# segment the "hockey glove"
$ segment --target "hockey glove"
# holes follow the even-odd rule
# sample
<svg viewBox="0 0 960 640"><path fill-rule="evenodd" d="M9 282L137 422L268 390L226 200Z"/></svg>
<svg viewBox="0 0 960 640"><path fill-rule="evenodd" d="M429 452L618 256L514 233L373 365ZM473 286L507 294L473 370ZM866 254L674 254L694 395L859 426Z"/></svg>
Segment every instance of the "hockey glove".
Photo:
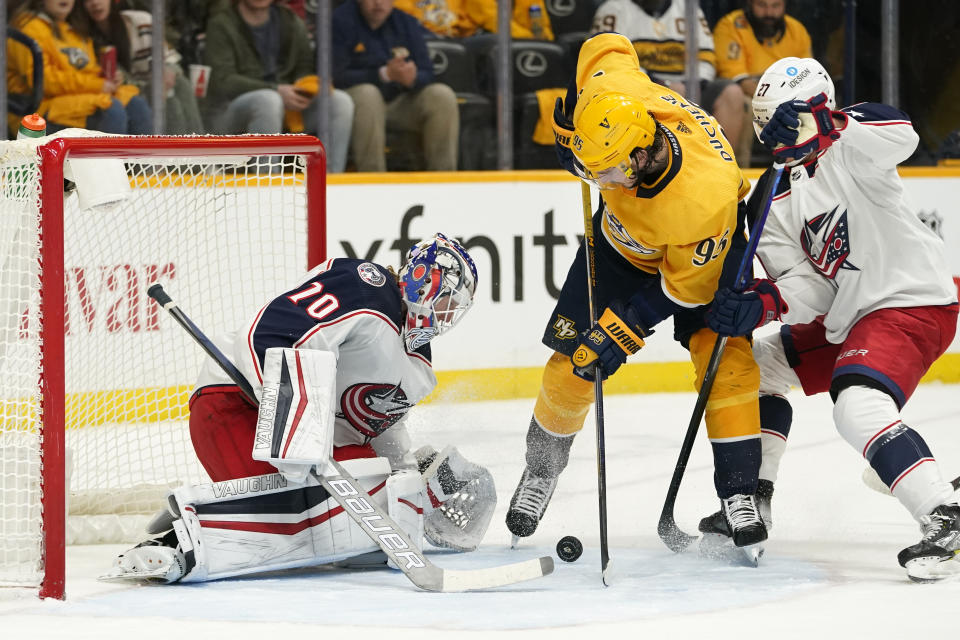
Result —
<svg viewBox="0 0 960 640"><path fill-rule="evenodd" d="M599 320L590 330L579 336L579 346L571 357L576 375L590 381L594 380L594 364L599 365L602 380L612 374L625 362L628 356L637 352L645 344L643 338L653 332L644 327L636 310L631 305L613 301L604 311Z"/></svg>
<svg viewBox="0 0 960 640"><path fill-rule="evenodd" d="M706 319L708 327L718 334L728 336L740 336L748 334L753 330L773 320L779 320L782 314L787 311L787 306L782 300L779 290L773 282L764 279L754 280L748 288L742 292L724 288L717 291L712 304L707 312Z"/></svg>
<svg viewBox="0 0 960 640"><path fill-rule="evenodd" d="M846 115L838 111L833 111L826 105L827 99L826 94L820 93L807 101L795 100L779 105L770 120L761 132L760 137L762 142L773 151L773 155L779 160L800 158L811 152L825 149L832 145L840 136L833 119L835 115L845 120Z"/></svg>
<svg viewBox="0 0 960 640"><path fill-rule="evenodd" d="M564 112L564 108L563 99L559 97L556 99L553 117L553 128L556 144L569 149L574 131L574 124Z"/></svg>

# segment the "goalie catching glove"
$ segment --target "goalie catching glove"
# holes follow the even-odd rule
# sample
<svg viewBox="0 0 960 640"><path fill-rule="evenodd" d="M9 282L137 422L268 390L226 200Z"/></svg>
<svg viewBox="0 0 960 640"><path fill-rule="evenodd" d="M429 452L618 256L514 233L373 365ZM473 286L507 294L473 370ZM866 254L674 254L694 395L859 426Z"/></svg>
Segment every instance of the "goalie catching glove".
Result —
<svg viewBox="0 0 960 640"><path fill-rule="evenodd" d="M760 140L772 150L775 158L782 160L801 158L812 152L827 149L841 136L834 123L834 116L846 121L847 116L843 112L831 110L827 104L828 98L825 93L820 93L805 101L797 99L780 104L760 133Z"/></svg>
<svg viewBox="0 0 960 640"><path fill-rule="evenodd" d="M707 311L706 320L708 327L719 335L732 336L740 336L745 335L771 321L778 320L788 309L781 297L779 290L773 282L763 279L752 281L748 288L743 291L738 291L728 288L722 288L716 292L713 303Z"/></svg>
<svg viewBox="0 0 960 640"><path fill-rule="evenodd" d="M629 357L645 345L643 338L654 332L641 323L637 310L632 305L613 300L604 311L597 323L587 332L579 336L579 345L571 357L576 375L590 381L594 380L594 363L599 367L602 380L613 374Z"/></svg>
<svg viewBox="0 0 960 640"><path fill-rule="evenodd" d="M496 503L496 491L492 476L487 469L464 458L454 446L447 446L439 453L428 444L414 452L425 487L426 498L424 502L424 534L428 541L435 546L460 551L473 551L478 547L489 525Z"/></svg>

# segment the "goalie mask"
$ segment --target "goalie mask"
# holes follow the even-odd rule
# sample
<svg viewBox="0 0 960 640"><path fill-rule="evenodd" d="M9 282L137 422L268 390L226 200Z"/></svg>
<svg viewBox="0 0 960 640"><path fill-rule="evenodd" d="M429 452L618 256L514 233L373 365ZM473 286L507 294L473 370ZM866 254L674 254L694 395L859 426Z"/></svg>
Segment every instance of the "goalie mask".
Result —
<svg viewBox="0 0 960 640"><path fill-rule="evenodd" d="M410 249L398 275L402 298L407 306L403 335L408 350L412 352L457 324L472 304L477 282L477 270L471 257L458 242L439 233L434 237L419 242Z"/></svg>
<svg viewBox="0 0 960 640"><path fill-rule="evenodd" d="M786 57L770 65L759 80L753 99L753 125L758 139L763 128L769 121L780 104L794 100L806 101L823 92L827 98L826 106L831 110L835 109L835 89L831 78L822 65L812 58Z"/></svg>

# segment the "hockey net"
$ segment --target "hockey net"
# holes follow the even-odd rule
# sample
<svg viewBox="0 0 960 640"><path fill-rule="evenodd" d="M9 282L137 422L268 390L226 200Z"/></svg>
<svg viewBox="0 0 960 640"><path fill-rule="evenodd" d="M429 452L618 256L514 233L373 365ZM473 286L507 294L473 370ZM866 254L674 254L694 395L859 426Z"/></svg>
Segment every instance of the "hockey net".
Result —
<svg viewBox="0 0 960 640"><path fill-rule="evenodd" d="M0 142L0 414L0 586L38 586L42 597L63 596L64 545L137 540L151 514L163 506L166 493L175 486L209 481L193 452L187 427L188 399L205 355L145 292L149 285L158 281L211 338L243 325L263 303L324 257L324 156L318 140L307 136L81 137Z"/></svg>

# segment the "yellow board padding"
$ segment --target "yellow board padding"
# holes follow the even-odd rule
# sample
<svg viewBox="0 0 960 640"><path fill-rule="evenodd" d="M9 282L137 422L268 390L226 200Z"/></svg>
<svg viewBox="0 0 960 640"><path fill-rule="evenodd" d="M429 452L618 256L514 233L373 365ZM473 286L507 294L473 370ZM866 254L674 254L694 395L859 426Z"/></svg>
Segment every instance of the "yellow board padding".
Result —
<svg viewBox="0 0 960 640"><path fill-rule="evenodd" d="M422 403L497 400L535 398L539 392L543 371L543 367L516 367L437 372L438 386ZM694 368L691 362L639 362L624 365L604 385L604 394L670 393L694 391ZM960 384L960 353L947 353L940 357L921 380L921 383L938 382L948 384Z"/></svg>
<svg viewBox="0 0 960 640"><path fill-rule="evenodd" d="M185 420L189 417L188 401L194 386L182 385L178 386L89 392L67 394L65 405L65 428L70 429L107 424L146 422L149 416L150 421Z"/></svg>
<svg viewBox="0 0 960 640"><path fill-rule="evenodd" d="M69 394L67 400L67 428L110 424L116 421L131 422L143 421L149 412L159 410L164 419L181 420L188 417L188 401L192 385ZM438 386L422 403L430 403L500 400L536 398L541 386L543 366L532 367L496 368L437 372ZM640 362L625 365L603 385L605 394L694 392L694 368L690 362ZM33 401L4 400L0 404L0 431L31 430L36 428L36 410ZM920 383L960 384L960 353L947 353L940 357L922 379ZM81 409L92 402L96 409L83 413Z"/></svg>
<svg viewBox="0 0 960 640"><path fill-rule="evenodd" d="M247 173L240 167L235 174L217 174L213 175L185 172L171 171L137 174L129 176L129 181L132 188L151 189L177 187L215 187L222 188L280 186L287 186L291 185L302 186L305 182L304 173L298 172L284 175L278 174L260 174L252 172Z"/></svg>
<svg viewBox="0 0 960 640"><path fill-rule="evenodd" d="M540 367L519 367L515 368L485 369L437 372L439 386L422 402L426 403L516 399L521 398L534 398L539 394L544 368ZM615 375L604 383L604 393L609 394L672 392L688 392L694 390L694 375L692 363L687 362L630 363L622 366Z"/></svg>
<svg viewBox="0 0 960 640"><path fill-rule="evenodd" d="M328 186L352 185L419 184L541 182L578 182L579 179L566 171L558 169L552 170L539 169L534 170L483 171L433 172L407 172L363 173L357 172L330 174L326 177ZM898 174L904 178L927 177L945 178L960 177L960 166L940 166L936 167L898 167ZM764 169L745 169L741 173L754 184L763 173Z"/></svg>

